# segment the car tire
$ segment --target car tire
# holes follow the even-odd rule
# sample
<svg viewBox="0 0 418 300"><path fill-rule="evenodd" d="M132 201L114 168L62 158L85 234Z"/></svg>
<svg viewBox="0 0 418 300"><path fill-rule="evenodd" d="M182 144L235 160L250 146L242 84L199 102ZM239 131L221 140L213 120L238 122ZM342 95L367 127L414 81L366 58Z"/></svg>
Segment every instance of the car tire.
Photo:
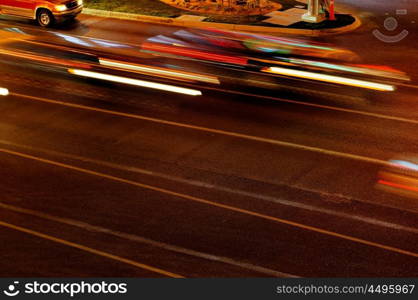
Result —
<svg viewBox="0 0 418 300"><path fill-rule="evenodd" d="M54 18L52 14L49 10L43 9L42 9L38 11L37 16L37 23L42 27L50 27L54 22Z"/></svg>

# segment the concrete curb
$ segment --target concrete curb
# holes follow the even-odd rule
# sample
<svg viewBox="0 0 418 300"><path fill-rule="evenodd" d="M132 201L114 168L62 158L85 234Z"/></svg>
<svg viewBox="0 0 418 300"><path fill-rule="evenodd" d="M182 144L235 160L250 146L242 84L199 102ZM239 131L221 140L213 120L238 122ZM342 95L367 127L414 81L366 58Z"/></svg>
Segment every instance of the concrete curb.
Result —
<svg viewBox="0 0 418 300"><path fill-rule="evenodd" d="M312 36L317 36L339 34L355 30L361 25L361 21L354 15L355 21L351 24L340 28L324 29L306 29L282 28L263 26L243 25L209 22L201 22L177 20L174 18L160 17L136 14L101 10L84 8L82 13L86 15L120 19L137 21L149 23L184 27L201 28L216 28L229 30L253 32L272 33L279 33Z"/></svg>

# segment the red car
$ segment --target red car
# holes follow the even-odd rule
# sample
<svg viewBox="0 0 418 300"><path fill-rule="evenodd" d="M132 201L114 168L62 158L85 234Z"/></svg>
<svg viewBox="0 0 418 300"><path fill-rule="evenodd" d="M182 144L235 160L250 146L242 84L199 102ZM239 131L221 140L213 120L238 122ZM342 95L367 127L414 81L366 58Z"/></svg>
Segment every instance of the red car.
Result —
<svg viewBox="0 0 418 300"><path fill-rule="evenodd" d="M0 0L0 15L6 15L19 17L36 20L39 25L43 27L48 27L54 23L68 19L73 19L82 11L83 5L83 0Z"/></svg>

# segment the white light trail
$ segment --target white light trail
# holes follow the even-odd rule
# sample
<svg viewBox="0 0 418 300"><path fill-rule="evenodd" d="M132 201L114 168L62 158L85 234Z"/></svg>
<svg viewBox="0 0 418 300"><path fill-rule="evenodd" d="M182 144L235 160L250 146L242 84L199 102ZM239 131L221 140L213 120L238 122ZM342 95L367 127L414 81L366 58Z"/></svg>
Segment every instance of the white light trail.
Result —
<svg viewBox="0 0 418 300"><path fill-rule="evenodd" d="M9 90L6 88L0 88L0 96L5 96L9 95Z"/></svg>
<svg viewBox="0 0 418 300"><path fill-rule="evenodd" d="M184 94L194 96L198 96L202 95L202 91L191 89L153 82L135 79L124 77L106 74L95 72L78 69L68 69L68 72L75 75L85 77L103 80L120 83L137 86L166 91Z"/></svg>

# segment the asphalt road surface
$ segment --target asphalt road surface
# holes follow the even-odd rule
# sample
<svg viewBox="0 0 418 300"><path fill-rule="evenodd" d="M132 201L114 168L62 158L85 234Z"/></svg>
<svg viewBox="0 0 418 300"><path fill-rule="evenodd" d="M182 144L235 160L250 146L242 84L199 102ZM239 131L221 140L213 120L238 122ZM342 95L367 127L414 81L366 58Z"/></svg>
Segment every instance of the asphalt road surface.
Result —
<svg viewBox="0 0 418 300"><path fill-rule="evenodd" d="M418 153L418 121L417 72L409 60L418 57L416 33L409 27L410 35L399 43L388 44L376 39L370 32L387 17L383 8L376 6L376 12L362 15L364 25L355 33L319 39L352 49L367 63L390 65L406 72L413 80L394 93L350 98L337 94L319 99L313 94L291 97L282 94L241 89L207 89L202 85L203 96L194 97L85 80L4 60L0 61L0 86L9 88L11 95L0 98L0 191L0 229L2 240L0 275L11 277L25 276L166 277L415 277L418 269L418 200L375 190L376 175L386 161L400 153ZM77 23L56 28L51 31L137 44L152 36L172 33L177 28L82 16ZM1 19L1 26L33 27L26 22ZM407 24L414 27L412 6ZM244 74L247 80L260 80L249 72Z"/></svg>

